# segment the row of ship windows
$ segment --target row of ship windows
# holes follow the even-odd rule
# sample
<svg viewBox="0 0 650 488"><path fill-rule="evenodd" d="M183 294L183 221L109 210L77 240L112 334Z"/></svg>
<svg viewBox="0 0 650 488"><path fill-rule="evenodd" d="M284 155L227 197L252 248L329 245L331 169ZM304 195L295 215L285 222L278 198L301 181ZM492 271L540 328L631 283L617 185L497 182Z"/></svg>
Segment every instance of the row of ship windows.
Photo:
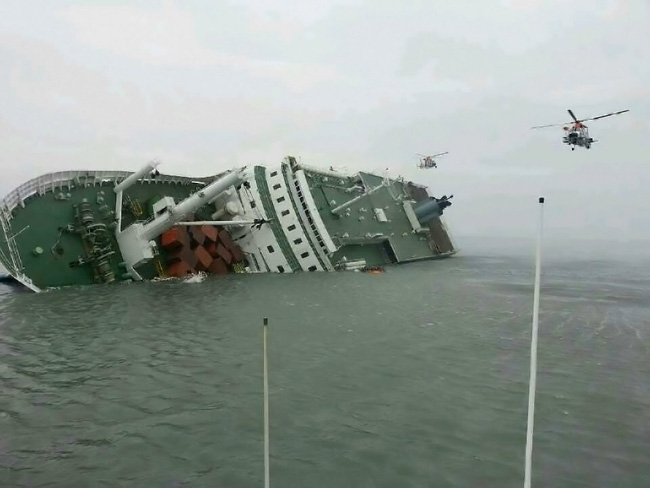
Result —
<svg viewBox="0 0 650 488"><path fill-rule="evenodd" d="M284 267L279 265L277 268L280 273L284 273L285 271ZM317 266L313 265L308 268L309 271L315 271L317 270Z"/></svg>
<svg viewBox="0 0 650 488"><path fill-rule="evenodd" d="M285 196L281 196L276 199L277 203L281 203L285 201ZM281 188L283 186L279 183L272 186L273 190L277 190ZM281 213L282 216L287 216L291 212L287 209L288 210L283 210ZM277 176L278 172L276 171L272 171L274 172L270 173L270 177L272 177ZM291 230L293 229L288 229Z"/></svg>
<svg viewBox="0 0 650 488"><path fill-rule="evenodd" d="M270 252L268 253L274 253L275 251L274 247L272 245L268 245L266 249ZM307 250L300 255L302 258L306 258L309 257L309 253ZM300 244L302 241L303 240L299 238L293 241L296 244Z"/></svg>
<svg viewBox="0 0 650 488"><path fill-rule="evenodd" d="M304 210L308 220L310 224L311 229L313 230L316 237L318 243L321 248L325 248L325 245L319 232L316 227L303 195L301 189L297 180L294 180L294 185L296 189L302 206Z"/></svg>
<svg viewBox="0 0 650 488"><path fill-rule="evenodd" d="M287 227L288 231L292 231L296 229L296 224L292 224ZM267 245L267 249L270 253L274 253L275 249L271 245ZM301 238L297 238L292 242L297 245L303 242ZM309 257L309 252L303 252L301 255L302 258L306 258ZM284 201L286 197L282 196L277 199L278 204ZM311 266L307 269L310 271L317 271L317 266ZM279 272L284 273L284 266L278 266L277 268ZM281 188L281 184L277 184L273 186L274 191ZM288 210L284 210L280 215L285 216L291 212ZM250 201L251 208L255 208L256 205L254 200ZM273 171L270 176L273 177L277 175L277 171Z"/></svg>
<svg viewBox="0 0 650 488"><path fill-rule="evenodd" d="M297 180L293 180L302 206L306 214L310 224L310 226L316 235L318 244L324 249L325 245L314 223L302 192ZM275 200L279 203L284 202L286 197L282 196ZM280 189L282 185L278 183L271 187L275 190ZM282 217L288 215L291 211L285 210L281 212ZM270 177L275 177L278 173L277 170L270 173ZM288 227L289 232L295 229L295 225L292 225ZM293 242L299 244L303 240L298 239ZM307 257L309 253L303 253L300 257Z"/></svg>
<svg viewBox="0 0 650 488"><path fill-rule="evenodd" d="M306 210L306 204L302 195L300 188L298 186L298 191L302 205ZM290 214L290 210L286 209L281 212L281 216L286 216ZM279 204L286 200L284 196L280 196L276 200ZM292 231L296 229L296 226L292 224L288 227L288 231ZM303 242L302 239L299 238L293 241L295 244L299 244ZM280 189L282 184L277 184L273 186L274 190ZM271 178L275 176L279 173L275 171L270 174ZM319 235L318 239L321 246L324 245L321 240ZM302 257L307 257L309 253L303 253ZM315 227L312 223L311 227L315 230Z"/></svg>

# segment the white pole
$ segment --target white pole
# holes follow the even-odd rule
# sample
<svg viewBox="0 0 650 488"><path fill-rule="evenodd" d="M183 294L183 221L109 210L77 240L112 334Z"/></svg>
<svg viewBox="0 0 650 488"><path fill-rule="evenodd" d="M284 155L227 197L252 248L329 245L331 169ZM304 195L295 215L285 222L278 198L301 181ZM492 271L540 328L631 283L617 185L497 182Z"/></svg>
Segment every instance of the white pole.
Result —
<svg viewBox="0 0 650 488"><path fill-rule="evenodd" d="M255 219L250 219L246 220L226 220L218 221L220 220L212 221L198 221L178 222L174 225L189 226L199 226L208 225L219 226L240 225L253 224L257 223Z"/></svg>
<svg viewBox="0 0 650 488"><path fill-rule="evenodd" d="M154 160L147 164L139 170L133 173L121 182L114 187L114 192L117 194L125 190L134 184L136 181L145 176L156 168L161 162Z"/></svg>
<svg viewBox="0 0 650 488"><path fill-rule="evenodd" d="M268 364L267 353L268 331L268 318L263 318L263 360L264 396L264 464L265 488L270 488L269 452L269 402L268 379Z"/></svg>
<svg viewBox="0 0 650 488"><path fill-rule="evenodd" d="M536 251L536 268L535 273L534 296L532 330L531 345L530 370L527 431L525 461L525 475L524 488L531 488L531 472L532 456L534 421L534 415L536 384L537 354L538 323L540 290L541 264L541 250L543 223L544 197L539 197L539 214L538 231Z"/></svg>

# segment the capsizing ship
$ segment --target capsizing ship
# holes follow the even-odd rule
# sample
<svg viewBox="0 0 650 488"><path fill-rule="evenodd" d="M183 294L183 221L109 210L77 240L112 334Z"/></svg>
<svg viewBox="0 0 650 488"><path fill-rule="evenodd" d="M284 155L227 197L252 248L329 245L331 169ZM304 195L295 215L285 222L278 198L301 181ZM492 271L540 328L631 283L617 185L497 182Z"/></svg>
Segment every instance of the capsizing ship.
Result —
<svg viewBox="0 0 650 488"><path fill-rule="evenodd" d="M65 171L46 174L28 181L9 193L0 203L0 260L13 278L34 292L65 286L113 283L184 277L201 273L211 274L353 270L377 269L385 265L448 257L458 252L441 214L451 203L449 196L431 197L424 185L367 172L350 173L332 168L323 169L302 164L288 156L280 165L271 168L259 165L234 169L211 177L197 178L160 174L156 160L136 172L114 171Z"/></svg>

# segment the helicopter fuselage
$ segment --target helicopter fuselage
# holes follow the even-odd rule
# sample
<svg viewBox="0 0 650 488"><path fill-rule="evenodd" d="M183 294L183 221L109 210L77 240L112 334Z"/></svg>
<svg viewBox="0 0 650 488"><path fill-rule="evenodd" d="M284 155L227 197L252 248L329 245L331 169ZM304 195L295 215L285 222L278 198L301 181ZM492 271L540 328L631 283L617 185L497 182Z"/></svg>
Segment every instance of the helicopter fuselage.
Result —
<svg viewBox="0 0 650 488"><path fill-rule="evenodd" d="M434 162L423 162L418 165L418 167L422 169L437 168L437 164Z"/></svg>
<svg viewBox="0 0 650 488"><path fill-rule="evenodd" d="M594 139L589 136L588 129L584 124L579 123L573 125L570 127L564 127L565 133L562 142L572 147L574 151L576 146L582 147L589 149L594 142Z"/></svg>

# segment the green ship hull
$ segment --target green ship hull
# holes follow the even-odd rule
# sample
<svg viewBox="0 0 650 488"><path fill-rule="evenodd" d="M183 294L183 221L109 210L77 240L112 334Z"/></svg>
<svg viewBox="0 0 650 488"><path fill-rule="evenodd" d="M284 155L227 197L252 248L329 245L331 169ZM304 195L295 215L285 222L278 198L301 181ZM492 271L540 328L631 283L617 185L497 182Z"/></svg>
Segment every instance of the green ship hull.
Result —
<svg viewBox="0 0 650 488"><path fill-rule="evenodd" d="M352 174L300 165L291 156L277 167L256 166L238 169L210 177L192 178L160 174L152 163L137 172L109 171L70 171L46 174L26 182L0 201L0 260L11 276L33 291L72 285L102 284L181 277L198 273L218 274L233 273L362 270L385 265L451 256L457 251L442 217L443 209L451 204L447 197L431 198L424 187L412 183L363 172Z"/></svg>

